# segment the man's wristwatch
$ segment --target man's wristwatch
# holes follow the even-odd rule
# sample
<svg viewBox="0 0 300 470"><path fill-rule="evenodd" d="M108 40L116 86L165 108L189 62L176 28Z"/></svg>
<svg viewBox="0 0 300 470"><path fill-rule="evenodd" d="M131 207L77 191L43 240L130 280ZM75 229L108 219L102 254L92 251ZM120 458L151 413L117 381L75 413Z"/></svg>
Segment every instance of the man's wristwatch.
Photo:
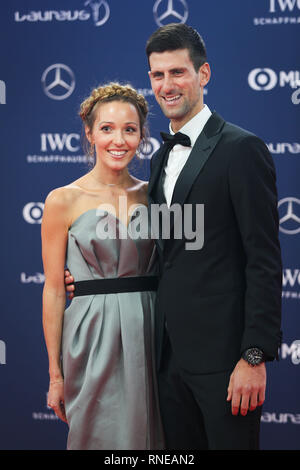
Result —
<svg viewBox="0 0 300 470"><path fill-rule="evenodd" d="M255 347L247 349L243 352L242 357L244 360L248 362L251 366L255 366L260 364L265 361L265 356L263 351L256 347Z"/></svg>

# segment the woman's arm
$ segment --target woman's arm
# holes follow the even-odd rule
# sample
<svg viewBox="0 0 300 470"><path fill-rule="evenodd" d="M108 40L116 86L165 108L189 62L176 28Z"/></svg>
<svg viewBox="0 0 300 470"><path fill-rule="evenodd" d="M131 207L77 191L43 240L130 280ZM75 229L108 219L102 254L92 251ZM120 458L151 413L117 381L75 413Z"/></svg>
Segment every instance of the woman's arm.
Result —
<svg viewBox="0 0 300 470"><path fill-rule="evenodd" d="M63 404L64 400L63 391L63 377L61 367L61 346L63 317L66 301L64 281L64 271L68 232L68 205L64 188L60 188L51 192L46 199L42 223L42 255L44 268L45 280L43 292L43 327L49 362L49 370L50 382L48 396L48 403L54 410L58 417L64 421L66 420Z"/></svg>

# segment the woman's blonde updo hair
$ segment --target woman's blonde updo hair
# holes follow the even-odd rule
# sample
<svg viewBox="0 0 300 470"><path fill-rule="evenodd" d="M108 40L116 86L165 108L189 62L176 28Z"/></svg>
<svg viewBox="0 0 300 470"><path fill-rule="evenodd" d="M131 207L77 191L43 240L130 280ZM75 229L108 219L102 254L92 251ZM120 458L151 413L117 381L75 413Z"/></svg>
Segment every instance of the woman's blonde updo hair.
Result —
<svg viewBox="0 0 300 470"><path fill-rule="evenodd" d="M100 104L114 101L118 101L130 103L135 106L138 113L141 133L141 143L139 147L141 149L142 145L146 144L147 132L147 128L146 121L148 113L148 105L144 96L136 91L130 84L122 85L116 82L113 82L94 89L89 97L82 102L79 114L85 126L91 131L92 131L96 117L96 112ZM85 144L88 155L91 156L94 154L94 150L90 146L89 142L85 138Z"/></svg>

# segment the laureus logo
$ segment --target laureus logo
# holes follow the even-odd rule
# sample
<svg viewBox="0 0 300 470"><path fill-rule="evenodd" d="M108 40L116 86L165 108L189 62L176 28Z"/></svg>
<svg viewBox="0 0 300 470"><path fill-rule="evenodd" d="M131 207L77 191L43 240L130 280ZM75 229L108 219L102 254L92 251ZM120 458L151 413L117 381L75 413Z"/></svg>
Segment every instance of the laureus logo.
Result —
<svg viewBox="0 0 300 470"><path fill-rule="evenodd" d="M97 0L99 1L92 0L88 0L85 2L85 6L89 6L92 10L92 14L94 22L96 26L101 26L106 23L109 18L110 14L110 9L108 3L104 0Z"/></svg>
<svg viewBox="0 0 300 470"><path fill-rule="evenodd" d="M110 16L110 10L108 2L105 0L85 0L84 6L88 7L91 9L59 10L31 10L26 12L16 11L15 10L14 17L15 22L20 23L28 21L29 22L56 22L54 21L63 22L73 22L78 21L80 22L89 20L92 18L95 26L102 26L107 22Z"/></svg>

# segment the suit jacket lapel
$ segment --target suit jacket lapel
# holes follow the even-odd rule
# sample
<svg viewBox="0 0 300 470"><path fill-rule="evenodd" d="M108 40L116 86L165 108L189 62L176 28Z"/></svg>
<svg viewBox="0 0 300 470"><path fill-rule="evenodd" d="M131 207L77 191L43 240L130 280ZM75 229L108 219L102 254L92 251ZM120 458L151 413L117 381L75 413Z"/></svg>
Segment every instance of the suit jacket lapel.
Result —
<svg viewBox="0 0 300 470"><path fill-rule="evenodd" d="M153 224L151 220L151 206L154 204L161 204L166 201L159 201L159 194L163 194L163 187L158 188L157 185L159 184L163 185L163 179L162 177L163 169L168 153L168 144L163 144L154 157L155 158L154 163L152 167L148 187L149 214L149 220L150 226L153 231ZM159 233L154 231L152 234L154 237L159 251L162 253L164 244L164 240L159 237Z"/></svg>
<svg viewBox="0 0 300 470"><path fill-rule="evenodd" d="M183 204L196 178L203 168L218 142L221 137L221 132L225 122L218 114L214 112L206 124L202 132L199 136L184 167L179 176L175 186L172 200L172 204L175 203ZM149 180L148 189L148 194L149 204L158 203L155 197L155 186L158 182L165 162L168 151L168 146L164 143L156 155ZM164 248L164 240L157 238L156 242L159 249L162 252Z"/></svg>
<svg viewBox="0 0 300 470"><path fill-rule="evenodd" d="M148 194L152 202L154 198L151 195L154 189L155 185L159 178L166 158L168 149L168 146L165 142L158 151L155 157L155 159L151 172L148 187Z"/></svg>
<svg viewBox="0 0 300 470"><path fill-rule="evenodd" d="M172 204L176 203L183 204L186 199L195 180L204 167L205 164L209 158L222 135L221 131L225 123L225 122L215 111L209 119L194 145L190 155L185 165L178 178L175 186L172 200Z"/></svg>

